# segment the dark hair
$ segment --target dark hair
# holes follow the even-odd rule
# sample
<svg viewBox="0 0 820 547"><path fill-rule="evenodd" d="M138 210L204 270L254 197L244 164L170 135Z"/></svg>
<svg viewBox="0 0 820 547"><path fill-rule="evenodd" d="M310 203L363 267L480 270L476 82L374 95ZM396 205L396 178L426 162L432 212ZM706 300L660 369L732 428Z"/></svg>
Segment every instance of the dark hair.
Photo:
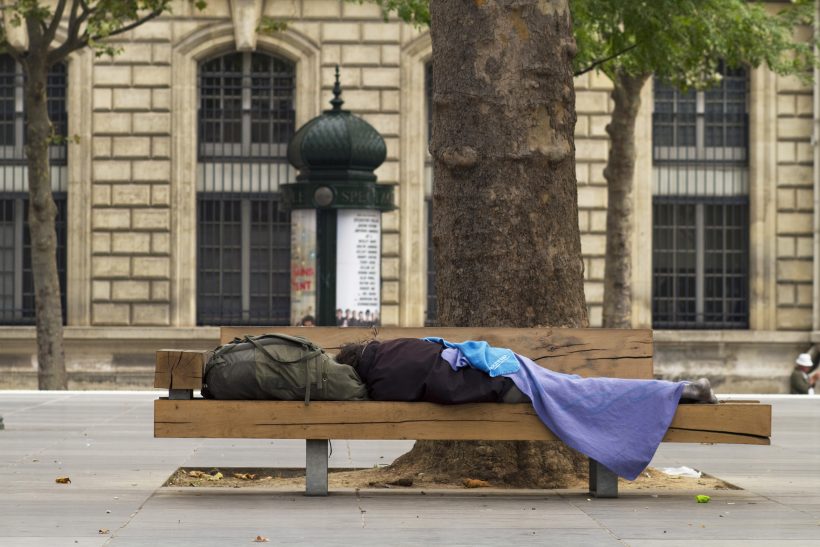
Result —
<svg viewBox="0 0 820 547"><path fill-rule="evenodd" d="M369 341L364 342L356 342L343 344L340 348L339 351L335 357L335 361L341 364L345 364L357 368L365 348Z"/></svg>

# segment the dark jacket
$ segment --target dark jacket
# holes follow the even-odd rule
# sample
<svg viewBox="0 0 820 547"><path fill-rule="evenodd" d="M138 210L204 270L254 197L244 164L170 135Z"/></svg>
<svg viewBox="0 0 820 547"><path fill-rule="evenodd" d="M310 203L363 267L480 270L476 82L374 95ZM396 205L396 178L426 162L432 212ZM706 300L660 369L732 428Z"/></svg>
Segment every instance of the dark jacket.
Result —
<svg viewBox="0 0 820 547"><path fill-rule="evenodd" d="M357 371L367 386L369 397L374 400L413 401L425 401L443 404L453 404L475 402L501 402L503 397L515 384L507 377L492 377L481 371L467 367L454 371L448 363L440 357L443 346L413 338L401 338L382 342L372 341L365 347Z"/></svg>
<svg viewBox="0 0 820 547"><path fill-rule="evenodd" d="M796 367L792 371L790 378L790 394L807 394L811 386L809 382L808 374Z"/></svg>

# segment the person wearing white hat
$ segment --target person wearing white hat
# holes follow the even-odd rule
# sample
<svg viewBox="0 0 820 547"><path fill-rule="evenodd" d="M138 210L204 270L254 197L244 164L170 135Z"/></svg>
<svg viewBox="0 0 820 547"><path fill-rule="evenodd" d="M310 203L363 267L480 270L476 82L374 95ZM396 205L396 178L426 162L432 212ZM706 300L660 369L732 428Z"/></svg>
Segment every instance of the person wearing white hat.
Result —
<svg viewBox="0 0 820 547"><path fill-rule="evenodd" d="M795 362L795 367L790 377L790 389L792 394L814 394L814 388L820 371L810 374L808 373L814 364L810 353L801 353L797 358Z"/></svg>

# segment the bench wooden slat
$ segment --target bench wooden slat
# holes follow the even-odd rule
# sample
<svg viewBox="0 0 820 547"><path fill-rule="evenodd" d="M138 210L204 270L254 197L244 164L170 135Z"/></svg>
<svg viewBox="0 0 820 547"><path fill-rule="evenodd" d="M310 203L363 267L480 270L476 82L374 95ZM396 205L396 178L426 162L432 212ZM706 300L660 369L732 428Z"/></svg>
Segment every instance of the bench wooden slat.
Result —
<svg viewBox="0 0 820 547"><path fill-rule="evenodd" d="M378 339L384 340L401 337L420 338L430 336L440 337L456 342L471 340L483 340L494 346L508 348L537 362L545 367L558 372L579 374L583 376L604 376L624 378L652 378L653 338L652 331L648 329L618 329L508 328L437 327L423 328L385 327L378 329ZM323 348L337 348L342 344L373 337L373 330L368 328L306 327L222 327L221 332L221 343L230 342L233 338L275 332L306 337Z"/></svg>
<svg viewBox="0 0 820 547"><path fill-rule="evenodd" d="M760 445L770 445L770 439L767 437L762 437L732 433L703 431L681 430L669 427L663 441L666 442L691 443L718 444L737 444Z"/></svg>
<svg viewBox="0 0 820 547"><path fill-rule="evenodd" d="M530 404L480 404L444 405L416 402L411 403L366 401L313 402L307 407L300 401L213 401L199 400L181 401L160 399L155 402L155 437L307 439L466 440L554 440L555 436L541 423ZM769 444L771 405L720 404L716 405L680 405L665 440L669 442L714 442L738 444Z"/></svg>
<svg viewBox="0 0 820 547"><path fill-rule="evenodd" d="M378 331L378 339L436 336L453 341L482 340L499 347L507 347L534 360L540 365L557 372L576 374L586 377L603 377L649 379L653 377L653 343L651 330L535 328L531 329L501 328L385 328ZM204 364L210 356L210 351L180 350L159 350L156 357L155 387L169 389L191 389L201 389ZM222 343L230 342L234 338L275 332L306 337L332 354L341 344L372 337L373 329L325 327L306 328L302 327L222 327L221 332Z"/></svg>
<svg viewBox="0 0 820 547"><path fill-rule="evenodd" d="M771 405L728 402L715 405L688 404L680 406L670 426L681 430L710 431L728 433L741 433L765 437L771 436Z"/></svg>

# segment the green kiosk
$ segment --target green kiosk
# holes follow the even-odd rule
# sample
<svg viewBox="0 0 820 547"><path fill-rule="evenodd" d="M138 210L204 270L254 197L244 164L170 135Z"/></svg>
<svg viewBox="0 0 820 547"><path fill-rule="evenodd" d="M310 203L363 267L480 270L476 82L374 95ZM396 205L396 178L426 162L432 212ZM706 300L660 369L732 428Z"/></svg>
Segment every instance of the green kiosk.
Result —
<svg viewBox="0 0 820 547"><path fill-rule="evenodd" d="M298 325L305 316L314 315L318 326L364 326L377 325L379 321L380 298L381 212L394 209L392 185L378 184L374 172L386 159L386 148L384 140L377 130L361 118L342 108L341 89L338 65L331 108L302 126L291 139L287 153L288 160L298 171L296 182L282 186L284 204L291 209L292 228L291 263L291 322Z"/></svg>

